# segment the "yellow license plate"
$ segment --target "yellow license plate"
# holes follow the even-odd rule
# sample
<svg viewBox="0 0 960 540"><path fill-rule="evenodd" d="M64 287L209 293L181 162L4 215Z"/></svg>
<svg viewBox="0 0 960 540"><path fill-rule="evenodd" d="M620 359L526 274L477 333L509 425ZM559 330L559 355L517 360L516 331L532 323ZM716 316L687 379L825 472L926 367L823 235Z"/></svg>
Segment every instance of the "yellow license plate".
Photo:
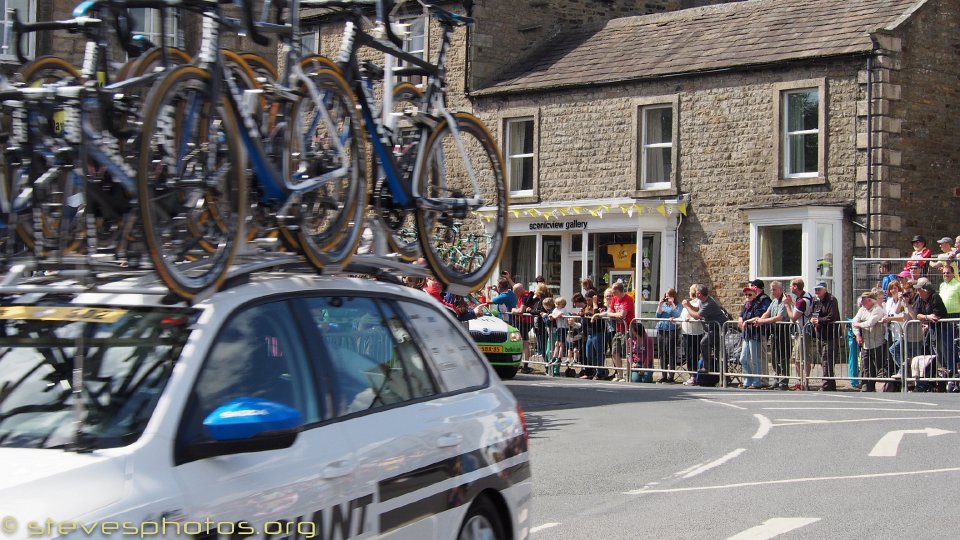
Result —
<svg viewBox="0 0 960 540"><path fill-rule="evenodd" d="M483 345L479 347L482 352L489 353L503 353L503 346L483 346Z"/></svg>

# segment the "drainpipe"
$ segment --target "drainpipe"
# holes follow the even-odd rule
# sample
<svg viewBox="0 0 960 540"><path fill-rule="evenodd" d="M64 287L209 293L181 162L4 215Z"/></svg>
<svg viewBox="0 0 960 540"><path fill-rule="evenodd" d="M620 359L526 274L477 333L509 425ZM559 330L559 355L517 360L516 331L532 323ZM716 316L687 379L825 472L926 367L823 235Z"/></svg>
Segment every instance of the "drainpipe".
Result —
<svg viewBox="0 0 960 540"><path fill-rule="evenodd" d="M679 290L680 283L678 274L679 270L679 243L680 245L679 229L682 224L683 220L683 213L678 212L678 218L679 216L678 224L675 231L675 270L674 274L675 286ZM687 207L689 210L689 202Z"/></svg>
<svg viewBox="0 0 960 540"><path fill-rule="evenodd" d="M873 60L874 56L872 52L867 58L867 72L868 76L867 85L867 133L868 137L867 142L867 157L868 165L867 169L866 204L866 231L865 258L871 258L871 254L872 198L873 168L873 142L872 137L873 131L872 127L873 121L873 105L872 101L873 91ZM874 52L876 49L877 43L874 39Z"/></svg>

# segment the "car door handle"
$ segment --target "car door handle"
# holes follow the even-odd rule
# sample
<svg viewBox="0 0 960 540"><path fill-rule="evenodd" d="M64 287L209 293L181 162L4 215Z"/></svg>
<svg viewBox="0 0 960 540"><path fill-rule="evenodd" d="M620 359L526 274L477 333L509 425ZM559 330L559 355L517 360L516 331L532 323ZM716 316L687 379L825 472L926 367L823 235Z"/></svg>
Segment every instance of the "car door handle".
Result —
<svg viewBox="0 0 960 540"><path fill-rule="evenodd" d="M437 439L437 447L442 448L456 446L460 445L463 440L463 436L459 434L453 433L448 433L441 436Z"/></svg>
<svg viewBox="0 0 960 540"><path fill-rule="evenodd" d="M342 460L333 462L324 467L322 475L326 479L331 479L346 476L352 473L355 467L354 462L349 460Z"/></svg>

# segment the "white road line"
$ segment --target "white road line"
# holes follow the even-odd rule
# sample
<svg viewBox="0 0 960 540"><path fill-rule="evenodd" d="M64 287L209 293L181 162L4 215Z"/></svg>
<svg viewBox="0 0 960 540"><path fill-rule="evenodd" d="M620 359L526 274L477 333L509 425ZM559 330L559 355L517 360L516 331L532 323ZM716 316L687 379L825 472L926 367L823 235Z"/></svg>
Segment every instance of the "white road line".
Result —
<svg viewBox="0 0 960 540"><path fill-rule="evenodd" d="M923 421L949 419L960 419L960 415L953 415L951 416L899 417L883 417L859 419L830 420L812 419L776 419L773 427L779 427L796 425L850 423L868 422L889 421L902 421L906 420Z"/></svg>
<svg viewBox="0 0 960 540"><path fill-rule="evenodd" d="M703 466L704 463L701 462L693 465L685 469L674 474L673 476L681 476L688 473L693 470L698 468L699 467Z"/></svg>
<svg viewBox="0 0 960 540"><path fill-rule="evenodd" d="M779 403L805 403L809 404L813 402L809 399L805 399L789 400L785 399L781 400L772 399L760 400L750 400L745 399L732 401L729 403L756 404ZM817 404L826 403L849 403L849 401L843 400L819 401L818 399Z"/></svg>
<svg viewBox="0 0 960 540"><path fill-rule="evenodd" d="M711 469L719 466L735 458L745 451L747 449L739 448L716 460L703 465L683 475L682 478L685 479L691 478Z"/></svg>
<svg viewBox="0 0 960 540"><path fill-rule="evenodd" d="M945 413L947 412L960 413L960 409L940 409L936 410L922 409L912 409L865 407L765 407L764 410L820 410L827 411L831 410L846 411L877 411L910 412Z"/></svg>
<svg viewBox="0 0 960 540"><path fill-rule="evenodd" d="M897 403L912 405L919 405L936 406L940 405L936 403L925 402L905 401L893 399L885 398L873 397L861 396L860 395L861 399L877 401Z"/></svg>
<svg viewBox="0 0 960 540"><path fill-rule="evenodd" d="M745 410L747 408L720 401L716 401L708 399L703 398L699 398L699 400L704 402L716 404L725 406L741 410Z"/></svg>
<svg viewBox="0 0 960 540"><path fill-rule="evenodd" d="M754 417L758 420L759 424L757 432L753 435L752 439L761 439L768 434L773 425L769 418L763 415L759 414L754 414Z"/></svg>
<svg viewBox="0 0 960 540"><path fill-rule="evenodd" d="M766 521L762 524L751 528L726 539L728 540L766 540L819 521L822 518L773 518Z"/></svg>
<svg viewBox="0 0 960 540"><path fill-rule="evenodd" d="M905 476L913 476L931 474L960 472L960 466L951 468L935 469L858 475L823 477L811 477L766 481L748 482L719 485L651 490L643 489L622 492L627 495L633 495L657 493L667 493L717 490L766 485L801 483L824 481L851 480L877 478Z"/></svg>
<svg viewBox="0 0 960 540"><path fill-rule="evenodd" d="M560 525L560 523L556 522L551 522L537 526L530 529L531 534Z"/></svg>

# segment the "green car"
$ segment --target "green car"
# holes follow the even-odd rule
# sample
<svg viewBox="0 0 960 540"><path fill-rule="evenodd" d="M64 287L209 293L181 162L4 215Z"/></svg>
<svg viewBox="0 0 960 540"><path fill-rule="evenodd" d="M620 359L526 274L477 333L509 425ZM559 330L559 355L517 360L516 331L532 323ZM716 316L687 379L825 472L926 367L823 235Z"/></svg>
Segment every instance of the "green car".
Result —
<svg viewBox="0 0 960 540"><path fill-rule="evenodd" d="M509 379L515 376L521 364L522 356L522 336L520 331L497 317L486 315L468 321L468 328L471 336L485 355L501 379Z"/></svg>

